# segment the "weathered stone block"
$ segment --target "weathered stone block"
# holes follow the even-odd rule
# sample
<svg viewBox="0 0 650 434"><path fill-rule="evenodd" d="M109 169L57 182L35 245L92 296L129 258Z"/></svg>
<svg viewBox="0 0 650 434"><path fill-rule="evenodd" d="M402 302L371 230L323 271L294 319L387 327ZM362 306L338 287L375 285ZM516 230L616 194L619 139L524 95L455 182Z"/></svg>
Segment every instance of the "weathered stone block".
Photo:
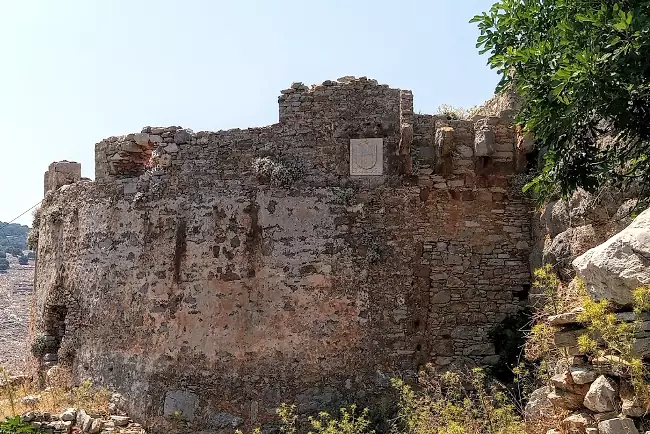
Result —
<svg viewBox="0 0 650 434"><path fill-rule="evenodd" d="M178 414L183 418L190 421L194 420L196 410L198 409L199 399L195 393L183 390L171 390L166 392L164 401L163 412L164 416L169 417Z"/></svg>

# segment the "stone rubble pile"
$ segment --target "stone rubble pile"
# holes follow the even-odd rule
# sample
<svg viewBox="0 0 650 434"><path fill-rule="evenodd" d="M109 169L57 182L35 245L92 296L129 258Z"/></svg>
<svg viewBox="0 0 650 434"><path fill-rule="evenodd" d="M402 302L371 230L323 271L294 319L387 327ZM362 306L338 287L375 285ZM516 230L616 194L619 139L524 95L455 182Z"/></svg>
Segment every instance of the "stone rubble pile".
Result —
<svg viewBox="0 0 650 434"><path fill-rule="evenodd" d="M145 430L138 423L133 423L129 417L125 415L102 415L90 412L87 412L82 409L68 408L58 415L54 414L37 412L31 412L24 413L21 417L22 422L27 422L44 433L55 434L87 433L92 434L146 434Z"/></svg>
<svg viewBox="0 0 650 434"><path fill-rule="evenodd" d="M552 387L543 388L536 391L527 408L528 416L538 418L548 411L548 404L573 413L562 422L561 430L552 430L547 433L588 434L637 434L648 427L648 403L642 402L635 395L627 362L614 355L591 357L581 353L578 347L578 339L585 331L584 326L576 320L581 308L576 308L571 311L549 317L546 322L554 328L555 345L569 357L569 369L551 378ZM596 300L609 300L617 309L616 317L622 322L636 321L636 328L633 352L644 360L650 357L650 315L642 313L640 318L631 310L632 292L635 288L650 284L650 209L640 214L628 227L602 244L589 250L574 260L572 264L578 276L585 281L588 295Z"/></svg>
<svg viewBox="0 0 650 434"><path fill-rule="evenodd" d="M95 412L74 408L67 408L58 414L36 411L29 411L21 415L21 421L30 424L42 433L51 434L147 434L141 425L132 421L124 410L125 400L123 396L118 393L112 393L108 407L108 412ZM41 401L40 395L31 395L21 398L22 405L34 407Z"/></svg>

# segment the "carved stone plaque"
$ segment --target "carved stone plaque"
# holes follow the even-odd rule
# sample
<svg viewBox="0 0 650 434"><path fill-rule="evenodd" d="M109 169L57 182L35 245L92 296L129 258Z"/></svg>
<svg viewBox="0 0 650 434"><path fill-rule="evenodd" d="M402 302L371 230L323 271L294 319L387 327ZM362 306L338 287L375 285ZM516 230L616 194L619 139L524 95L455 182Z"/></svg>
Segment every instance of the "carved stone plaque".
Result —
<svg viewBox="0 0 650 434"><path fill-rule="evenodd" d="M367 138L365 139L350 139L350 175L383 175L383 138Z"/></svg>

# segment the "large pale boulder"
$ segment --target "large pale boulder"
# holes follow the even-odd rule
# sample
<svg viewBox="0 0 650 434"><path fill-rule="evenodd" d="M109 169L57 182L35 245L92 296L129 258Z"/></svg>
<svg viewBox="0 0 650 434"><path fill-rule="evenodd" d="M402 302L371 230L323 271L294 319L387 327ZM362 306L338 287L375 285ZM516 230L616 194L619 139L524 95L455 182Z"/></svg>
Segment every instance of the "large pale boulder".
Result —
<svg viewBox="0 0 650 434"><path fill-rule="evenodd" d="M548 418L553 411L553 405L548 398L549 393L551 393L551 387L545 386L532 392L524 410L524 414L527 420L539 420Z"/></svg>
<svg viewBox="0 0 650 434"><path fill-rule="evenodd" d="M632 291L637 287L650 284L650 208L642 213L625 229L602 244L589 250L574 260L573 265L578 275L585 280L589 292L594 299L608 299L621 305L629 305L632 301Z"/></svg>
<svg viewBox="0 0 650 434"><path fill-rule="evenodd" d="M593 411L600 413L614 411L618 406L618 394L619 390L618 385L614 379L601 375L592 383L584 399L584 406Z"/></svg>

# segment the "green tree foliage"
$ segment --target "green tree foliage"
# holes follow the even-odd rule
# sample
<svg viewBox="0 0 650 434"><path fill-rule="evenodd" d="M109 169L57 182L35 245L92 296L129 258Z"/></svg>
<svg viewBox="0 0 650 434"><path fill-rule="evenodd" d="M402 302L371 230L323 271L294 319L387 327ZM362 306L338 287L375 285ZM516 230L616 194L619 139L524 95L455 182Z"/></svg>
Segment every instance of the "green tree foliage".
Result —
<svg viewBox="0 0 650 434"><path fill-rule="evenodd" d="M7 224L0 221L0 251L4 253L8 249L14 249L21 252L18 255L22 254L22 251L27 249L27 235L29 231L29 227L17 224Z"/></svg>
<svg viewBox="0 0 650 434"><path fill-rule="evenodd" d="M9 269L9 262L4 255L3 257L1 253L0 255L0 271L3 271Z"/></svg>
<svg viewBox="0 0 650 434"><path fill-rule="evenodd" d="M0 434L35 434L39 432L37 428L33 427L30 423L25 423L21 422L20 416L15 416L4 419L5 421L0 422Z"/></svg>
<svg viewBox="0 0 650 434"><path fill-rule="evenodd" d="M533 134L544 155L544 163L539 174L528 186L542 199L560 194L567 195L580 187L592 192L608 185L621 188L636 187L643 198L650 196L650 52L650 1L629 0L500 0L488 11L473 18L482 33L476 44L482 53L489 53L489 65L503 75L496 91L512 86L525 99L516 121ZM616 140L602 140L608 134Z"/></svg>
<svg viewBox="0 0 650 434"><path fill-rule="evenodd" d="M28 265L29 261L27 256L23 255L19 257L18 260L19 265Z"/></svg>
<svg viewBox="0 0 650 434"><path fill-rule="evenodd" d="M7 255L11 255L15 257L19 257L23 255L23 253L22 249L15 247L9 247L5 249L5 252Z"/></svg>

